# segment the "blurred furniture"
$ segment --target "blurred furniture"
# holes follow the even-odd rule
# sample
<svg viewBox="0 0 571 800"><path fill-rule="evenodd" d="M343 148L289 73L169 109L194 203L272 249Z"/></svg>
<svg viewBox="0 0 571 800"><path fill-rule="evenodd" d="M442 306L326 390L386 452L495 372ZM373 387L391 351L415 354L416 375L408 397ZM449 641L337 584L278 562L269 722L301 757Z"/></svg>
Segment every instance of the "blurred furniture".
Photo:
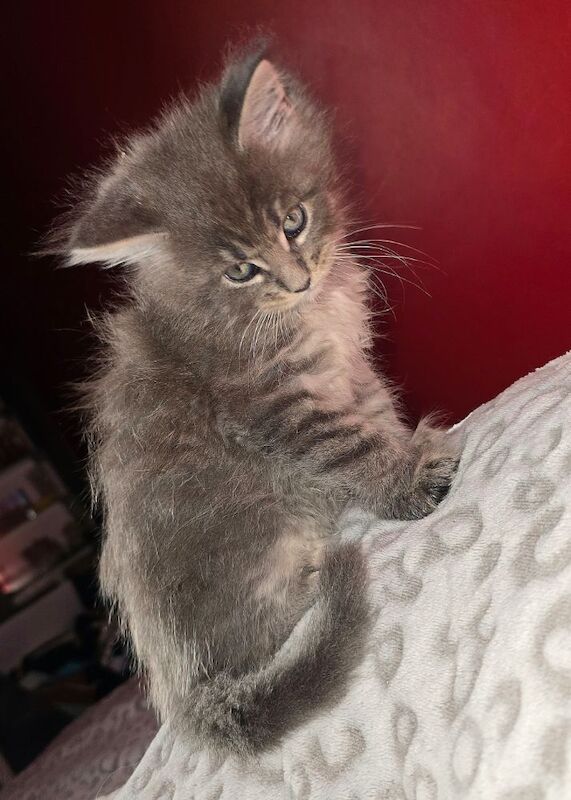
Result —
<svg viewBox="0 0 571 800"><path fill-rule="evenodd" d="M127 657L117 639L117 631L108 625L106 612L97 606L95 528L72 481L68 481L65 465L54 439L46 449L36 443L48 438L41 435L42 417L21 419L18 404L10 407L0 399L0 754L3 764L13 771L20 771L41 752L53 737L74 718L124 680L127 673Z"/></svg>
<svg viewBox="0 0 571 800"><path fill-rule="evenodd" d="M17 668L27 654L73 627L74 620L85 608L70 578L77 565L92 569L94 552L92 536L93 526L50 462L48 456L35 447L19 420L0 399L0 673L7 673Z"/></svg>

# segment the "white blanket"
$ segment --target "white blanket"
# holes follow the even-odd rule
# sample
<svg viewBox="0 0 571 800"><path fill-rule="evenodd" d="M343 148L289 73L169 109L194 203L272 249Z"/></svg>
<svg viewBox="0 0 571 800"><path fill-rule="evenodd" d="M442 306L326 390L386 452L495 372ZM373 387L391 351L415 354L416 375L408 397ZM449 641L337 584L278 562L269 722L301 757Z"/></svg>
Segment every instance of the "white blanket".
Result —
<svg viewBox="0 0 571 800"><path fill-rule="evenodd" d="M355 511L345 520L344 535L361 538L370 562L370 598L375 611L368 652L343 700L330 712L317 714L308 724L289 735L278 749L246 764L189 748L163 726L125 787L112 794L114 800L446 800L450 798L497 800L566 800L571 794L571 360L570 353L515 384L494 401L478 409L458 427L465 449L452 492L432 516L416 522L382 522Z"/></svg>

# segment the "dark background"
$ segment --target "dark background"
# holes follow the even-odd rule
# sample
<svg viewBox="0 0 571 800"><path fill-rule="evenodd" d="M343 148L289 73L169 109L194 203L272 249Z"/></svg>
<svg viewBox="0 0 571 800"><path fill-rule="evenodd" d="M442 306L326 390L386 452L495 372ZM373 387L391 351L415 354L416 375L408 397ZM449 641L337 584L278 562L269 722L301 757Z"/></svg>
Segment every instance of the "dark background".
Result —
<svg viewBox="0 0 571 800"><path fill-rule="evenodd" d="M70 403L67 383L84 375L91 346L85 308L98 309L112 293L114 277L94 267L55 270L55 263L28 256L53 218L68 175L99 159L108 147L108 135L144 124L170 96L216 74L225 42L243 36L247 26L268 25L276 32L279 53L309 83L317 96L334 107L345 150L354 159L351 170L365 221L419 224L421 231L387 230L385 236L423 249L439 260L440 270L420 268L418 275L432 297L405 283L387 282L397 318L387 317L378 351L386 354L386 369L403 384L413 413L441 408L456 420L522 375L571 347L570 103L571 42L568 0L465 0L380 0L290 2L196 2L144 0L61 2L19 0L4 10L2 28L4 98L1 129L3 166L0 343L3 381L23 378L76 450L77 419L61 410Z"/></svg>

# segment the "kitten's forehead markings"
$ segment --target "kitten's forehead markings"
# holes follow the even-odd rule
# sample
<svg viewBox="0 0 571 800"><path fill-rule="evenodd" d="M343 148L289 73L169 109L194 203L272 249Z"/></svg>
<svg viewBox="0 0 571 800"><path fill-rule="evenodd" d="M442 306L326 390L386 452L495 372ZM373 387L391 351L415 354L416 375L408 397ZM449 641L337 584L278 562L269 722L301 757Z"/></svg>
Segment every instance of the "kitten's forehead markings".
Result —
<svg viewBox="0 0 571 800"><path fill-rule="evenodd" d="M230 242L224 242L221 249L224 253L229 255L237 261L243 262L248 261L248 257L244 251L240 247L234 243Z"/></svg>
<svg viewBox="0 0 571 800"><path fill-rule="evenodd" d="M281 226L282 222L279 211L276 207L267 209L267 216L270 221L278 230Z"/></svg>

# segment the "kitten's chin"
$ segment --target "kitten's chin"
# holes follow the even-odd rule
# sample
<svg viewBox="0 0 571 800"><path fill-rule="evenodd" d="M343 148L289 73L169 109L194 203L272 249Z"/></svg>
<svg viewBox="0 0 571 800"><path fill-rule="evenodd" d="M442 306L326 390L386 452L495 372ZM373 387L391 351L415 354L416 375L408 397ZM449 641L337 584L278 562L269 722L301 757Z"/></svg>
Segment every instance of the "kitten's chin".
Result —
<svg viewBox="0 0 571 800"><path fill-rule="evenodd" d="M306 304L310 293L310 289L301 297L296 298L295 301L289 301L278 302L261 307L260 310L265 313L280 314L285 315L289 313L294 313Z"/></svg>

